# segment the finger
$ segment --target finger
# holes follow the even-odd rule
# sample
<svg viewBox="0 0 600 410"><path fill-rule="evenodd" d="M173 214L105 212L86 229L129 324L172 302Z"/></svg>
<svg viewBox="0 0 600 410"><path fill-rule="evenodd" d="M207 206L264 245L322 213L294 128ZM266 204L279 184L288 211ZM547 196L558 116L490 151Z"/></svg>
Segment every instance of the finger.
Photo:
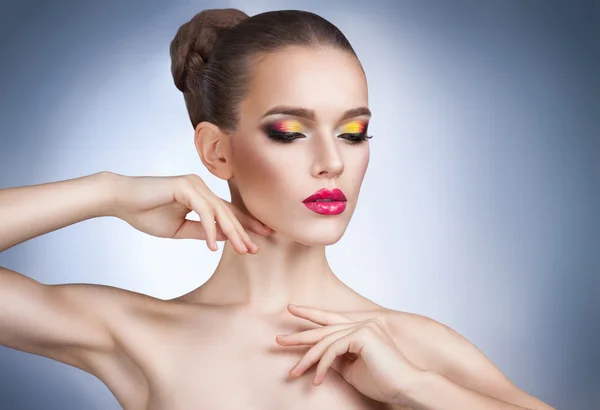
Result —
<svg viewBox="0 0 600 410"><path fill-rule="evenodd" d="M274 230L266 225L255 219L253 219L247 223L248 225L248 229L257 234L263 236L267 237L274 233Z"/></svg>
<svg viewBox="0 0 600 410"><path fill-rule="evenodd" d="M200 221L185 219L184 222L173 236L172 239L193 239L206 240L206 233L202 224ZM216 241L223 241L227 239L226 235L222 231L218 225L215 225L217 230Z"/></svg>
<svg viewBox="0 0 600 410"><path fill-rule="evenodd" d="M275 338L279 344L288 346L293 345L310 345L315 344L328 335L334 332L356 326L356 323L332 325L290 334L286 335L279 335Z"/></svg>
<svg viewBox="0 0 600 410"><path fill-rule="evenodd" d="M259 248L252 240L248 234L246 230L239 221L234 215L233 212L230 211L233 218L241 236L241 237L248 248L252 253L257 253L259 249Z"/></svg>
<svg viewBox="0 0 600 410"><path fill-rule="evenodd" d="M219 199L208 188L202 179L192 173L185 180L187 184L191 184L193 194L188 194L190 208L200 215L200 222L204 228L207 245L211 250L215 251L219 248L216 243L218 231L222 232L226 238L230 240L234 248L238 253L243 254L247 252L247 248L243 244L236 236L237 230L223 210L223 204L216 200ZM206 195L207 191L211 195Z"/></svg>
<svg viewBox="0 0 600 410"><path fill-rule="evenodd" d="M240 236L240 238L251 253L255 253L258 252L258 246L253 242L236 216L231 207L225 204L224 207L226 210L237 229Z"/></svg>
<svg viewBox="0 0 600 410"><path fill-rule="evenodd" d="M214 205L217 215L217 220L224 233L227 235L235 250L240 254L244 254L248 251L248 247L244 244L234 220L232 219L227 207L220 201L215 201Z"/></svg>
<svg viewBox="0 0 600 410"><path fill-rule="evenodd" d="M294 377L302 374L321 358L328 346L340 338L345 336L350 333L353 332L355 327L343 329L330 334L325 337L307 351L294 368L290 369L290 375Z"/></svg>
<svg viewBox="0 0 600 410"><path fill-rule="evenodd" d="M344 323L350 323L355 322L347 317L341 314L329 311L322 310L305 306L300 306L288 305L289 311L294 315L298 317L306 319L318 324L325 325L330 325Z"/></svg>
<svg viewBox="0 0 600 410"><path fill-rule="evenodd" d="M219 241L223 241L227 240L227 236L226 235L222 230L219 224L217 222L216 226L217 230L217 235L216 240Z"/></svg>
<svg viewBox="0 0 600 410"><path fill-rule="evenodd" d="M218 249L216 242L216 236L215 215L209 203L204 198L199 195L194 195L190 200L190 204L192 208L200 217L200 222L204 228L207 246L214 252Z"/></svg>
<svg viewBox="0 0 600 410"><path fill-rule="evenodd" d="M243 212L236 207L232 205L230 208L241 224L245 228L259 235L263 236L267 236L271 235L274 231L262 223L257 219Z"/></svg>
<svg viewBox="0 0 600 410"><path fill-rule="evenodd" d="M351 357L352 355L348 353L338 356L334 360L330 367L336 371L349 383L353 384L352 379L352 369L355 362L356 358ZM319 380L317 384L321 384ZM322 377L321 381L325 379Z"/></svg>
<svg viewBox="0 0 600 410"><path fill-rule="evenodd" d="M235 251L241 254L248 252L248 249L243 242L239 234L237 227L229 214L228 209L220 198L213 196L207 198L207 200L211 205L215 213L215 219L217 222L217 226L220 226L222 230L234 247Z"/></svg>
<svg viewBox="0 0 600 410"><path fill-rule="evenodd" d="M239 245L239 240L235 239L236 229L230 221L227 214L219 207L218 203L204 197L199 196L194 198L190 203L193 210L200 215L201 221L206 221L201 225L204 227L205 235L209 249L216 251L218 248L216 242L218 240L230 240L238 253L245 253L245 247ZM197 205L202 201L207 204L202 207ZM209 218L212 218L211 225L208 224ZM206 215L204 217L201 211ZM205 232L208 228L209 232Z"/></svg>
<svg viewBox="0 0 600 410"><path fill-rule="evenodd" d="M352 338L355 333L353 331L338 339L329 345L319 360L313 381L313 385L319 385L324 379L329 368L332 367L337 358L345 355L351 351ZM350 362L348 358L340 357L341 360L345 359L346 364L339 365L335 367L341 372L343 369L347 369ZM345 374L341 374L345 377Z"/></svg>
<svg viewBox="0 0 600 410"><path fill-rule="evenodd" d="M234 221L228 212L226 207L221 205L219 209L219 219L218 221L223 231L227 236L237 253L242 254L242 255L248 252L248 247L244 243L236 225Z"/></svg>

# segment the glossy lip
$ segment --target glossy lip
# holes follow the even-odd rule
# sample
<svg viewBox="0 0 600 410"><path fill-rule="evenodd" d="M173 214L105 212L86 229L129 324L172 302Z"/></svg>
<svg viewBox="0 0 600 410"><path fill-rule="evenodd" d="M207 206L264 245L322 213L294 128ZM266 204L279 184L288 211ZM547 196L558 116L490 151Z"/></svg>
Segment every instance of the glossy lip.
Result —
<svg viewBox="0 0 600 410"><path fill-rule="evenodd" d="M332 190L326 189L328 188L323 188L312 195L303 200L303 203L313 202L319 199L331 199L333 203L333 201L344 202L346 201L346 197L340 189L336 188Z"/></svg>
<svg viewBox="0 0 600 410"><path fill-rule="evenodd" d="M345 209L347 204L345 196L342 191L336 188L332 190L325 188L318 191L314 194L310 196L303 201L304 205L313 212L324 215L336 215L342 213ZM316 199L331 199L331 202L317 202Z"/></svg>
<svg viewBox="0 0 600 410"><path fill-rule="evenodd" d="M330 202L318 202L312 201L314 202L309 202L303 203L307 208L316 213L324 215L336 215L341 213L345 210L347 202L346 201Z"/></svg>

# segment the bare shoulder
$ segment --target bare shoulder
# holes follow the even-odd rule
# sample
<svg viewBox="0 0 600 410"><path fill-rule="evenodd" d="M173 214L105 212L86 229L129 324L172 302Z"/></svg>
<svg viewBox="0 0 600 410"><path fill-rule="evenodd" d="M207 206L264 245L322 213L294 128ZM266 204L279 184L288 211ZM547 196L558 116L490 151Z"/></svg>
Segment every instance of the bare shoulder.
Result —
<svg viewBox="0 0 600 410"><path fill-rule="evenodd" d="M466 339L449 327L431 318L419 314L388 309L384 313L386 326L402 351L419 367L425 370L430 370L445 375L451 372L449 359L460 353L459 345L467 343Z"/></svg>
<svg viewBox="0 0 600 410"><path fill-rule="evenodd" d="M553 410L550 406L521 390L505 376L499 368L473 343L452 328L436 320L426 316L413 313L390 310L386 310L386 325L399 348L407 357L414 364L424 370L435 372L464 387L506 402L532 409L547 410Z"/></svg>
<svg viewBox="0 0 600 410"><path fill-rule="evenodd" d="M153 334L160 325L170 323L173 315L172 304L167 301L134 291L111 286L95 284L83 284L72 284L48 285L48 291L57 302L54 306L61 306L61 311L70 312L65 319L73 326L77 326L82 333L101 332L109 338L110 342L104 343L104 348L90 350L85 363L73 363L63 360L59 360L78 367L97 376L99 369L104 369L106 360L117 357L120 361L126 354L131 365L143 364L144 357L153 355L143 351L145 346L150 347Z"/></svg>
<svg viewBox="0 0 600 410"><path fill-rule="evenodd" d="M131 290L104 285L90 284L71 284L67 285L56 285L63 298L72 300L74 306L81 306L90 311L104 323L114 338L118 348L128 351L135 358L137 351L143 354L144 346L152 346L151 341L156 339L161 333L178 322L178 318L186 309L187 304L174 299L162 299Z"/></svg>
<svg viewBox="0 0 600 410"><path fill-rule="evenodd" d="M500 379L506 380L481 350L466 338L450 327L432 318L418 314L391 310L387 315L390 331L397 342L400 349L406 352L417 365L425 370L430 370L447 377L458 379L464 383L469 383L469 374L491 374Z"/></svg>
<svg viewBox="0 0 600 410"><path fill-rule="evenodd" d="M142 316L165 316L165 311L161 308L169 302L148 295L125 289L106 285L94 284L77 283L71 284L48 285L49 290L55 297L60 299L66 304L88 311L90 315L106 320L113 324L118 324L122 321L126 321L134 317L138 319Z"/></svg>

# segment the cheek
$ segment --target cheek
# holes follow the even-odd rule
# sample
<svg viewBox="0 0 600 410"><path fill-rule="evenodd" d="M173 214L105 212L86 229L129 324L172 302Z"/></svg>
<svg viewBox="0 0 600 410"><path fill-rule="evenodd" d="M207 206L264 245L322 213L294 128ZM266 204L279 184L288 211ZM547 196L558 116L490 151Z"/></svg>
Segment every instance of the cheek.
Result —
<svg viewBox="0 0 600 410"><path fill-rule="evenodd" d="M345 216L348 222L354 213L356 206L358 202L363 181L368 167L370 155L368 146L366 147L352 147L345 153L344 160L344 171L339 181L339 185L346 195L348 200Z"/></svg>
<svg viewBox="0 0 600 410"><path fill-rule="evenodd" d="M368 167L369 159L370 158L369 147L367 146L365 150L359 149L349 155L345 165L345 169L344 172L348 174L347 176L349 180L348 183L349 184L348 189L355 190L354 194L357 196Z"/></svg>
<svg viewBox="0 0 600 410"><path fill-rule="evenodd" d="M246 150L236 161L235 174L238 181L238 186L240 189L245 188L246 191L269 191L269 187L281 180L282 176L281 164L278 163L278 158L265 152L259 152L252 150Z"/></svg>
<svg viewBox="0 0 600 410"><path fill-rule="evenodd" d="M356 159L355 160L355 165L357 169L356 172L363 176L366 172L368 165L370 157L370 153L368 145L365 150L359 152Z"/></svg>
<svg viewBox="0 0 600 410"><path fill-rule="evenodd" d="M240 194L249 211L259 217L260 210L272 205L276 206L287 198L294 198L294 181L300 182L292 173L303 169L301 164L293 162L295 157L282 154L281 150L275 151L265 144L255 144L255 146L247 146L239 149L234 157L234 172Z"/></svg>

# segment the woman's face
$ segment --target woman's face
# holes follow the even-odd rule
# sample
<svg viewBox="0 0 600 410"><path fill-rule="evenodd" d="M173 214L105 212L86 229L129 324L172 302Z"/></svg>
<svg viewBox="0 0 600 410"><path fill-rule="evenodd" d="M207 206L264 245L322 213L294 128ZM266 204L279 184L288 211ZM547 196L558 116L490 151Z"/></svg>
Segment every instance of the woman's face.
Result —
<svg viewBox="0 0 600 410"><path fill-rule="evenodd" d="M305 245L328 245L337 242L343 234L356 207L360 189L369 162L369 141L361 138L366 136L369 117L366 79L355 57L348 53L331 48L292 47L269 55L257 63L247 99L240 104L240 125L231 141L232 188L237 190L247 210L260 221L273 228L275 232ZM309 209L302 201L322 188L341 190L346 198L345 210L337 214L322 214ZM267 114L281 109L290 110L303 109L298 112ZM292 138L288 142L276 140L279 138Z"/></svg>

